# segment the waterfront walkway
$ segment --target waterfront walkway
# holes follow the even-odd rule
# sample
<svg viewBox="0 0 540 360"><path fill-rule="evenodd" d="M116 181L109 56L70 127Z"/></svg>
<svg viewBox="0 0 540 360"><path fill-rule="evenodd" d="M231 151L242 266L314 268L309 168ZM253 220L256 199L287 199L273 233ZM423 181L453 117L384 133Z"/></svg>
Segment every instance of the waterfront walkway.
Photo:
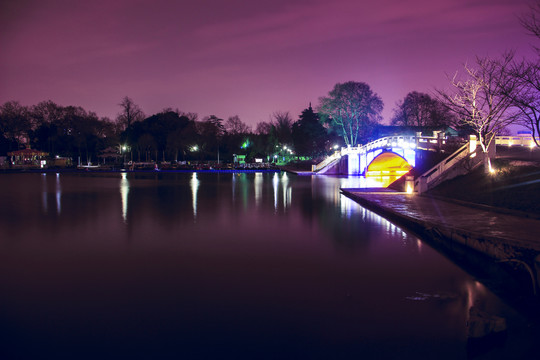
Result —
<svg viewBox="0 0 540 360"><path fill-rule="evenodd" d="M536 216L511 212L472 204L467 205L424 195L411 194L390 191L386 189L342 189L344 194L366 207L389 219L420 233L434 234L447 239L454 240L462 244L475 249L497 260L522 259L534 267L531 262L540 252L540 218Z"/></svg>

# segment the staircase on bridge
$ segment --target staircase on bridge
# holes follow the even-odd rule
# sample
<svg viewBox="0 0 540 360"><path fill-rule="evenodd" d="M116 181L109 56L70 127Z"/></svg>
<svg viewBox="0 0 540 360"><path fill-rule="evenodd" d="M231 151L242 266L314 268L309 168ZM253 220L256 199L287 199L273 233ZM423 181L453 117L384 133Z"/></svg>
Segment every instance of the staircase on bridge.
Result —
<svg viewBox="0 0 540 360"><path fill-rule="evenodd" d="M381 138L366 144L355 147L344 147L325 159L320 163L312 167L312 172L316 174L357 175L366 175L369 167L377 158L384 154L393 154L405 161L410 166L402 174L408 172L410 167L416 166L416 150L422 150L437 151L446 146L448 142L456 141L452 138L445 138L442 133L437 134L434 136L422 136L418 132L416 136L403 135L401 136L389 136Z"/></svg>
<svg viewBox="0 0 540 360"><path fill-rule="evenodd" d="M350 175L369 175L368 171L369 167L377 157L390 153L400 157L413 167L416 165L416 154L417 150L437 151L455 139L443 137L441 133L430 137L417 135L418 136L391 136L378 139L362 146L342 148L318 164L312 167L312 173L317 174ZM484 155L478 146L476 136L472 135L469 140L465 142L453 153L414 180L414 191L421 193L426 191L449 179L468 172L484 162ZM497 136L487 153L491 158L495 158L495 145L516 146L525 146L534 147L535 144L531 136ZM395 175L404 175L408 170L401 173Z"/></svg>

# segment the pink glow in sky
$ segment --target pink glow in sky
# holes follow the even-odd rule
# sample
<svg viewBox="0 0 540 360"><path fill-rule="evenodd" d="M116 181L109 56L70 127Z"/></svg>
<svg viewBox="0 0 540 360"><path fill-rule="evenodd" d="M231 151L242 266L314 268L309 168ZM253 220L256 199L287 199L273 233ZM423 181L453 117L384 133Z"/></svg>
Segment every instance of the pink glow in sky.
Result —
<svg viewBox="0 0 540 360"><path fill-rule="evenodd" d="M99 115L115 118L122 96L130 96L149 116L167 107L198 113L200 117L213 114L223 118L236 115L250 125L269 120L270 114L276 111L290 111L295 120L310 101L315 107L320 96L325 96L335 83L352 80L366 82L385 102L384 119L388 121L396 102L413 90L431 93L436 88L447 88L446 74L452 74L468 61L473 63L475 55L496 57L506 50L514 49L519 56L532 56L531 45L535 40L526 34L516 17L527 12L532 0L371 0L226 0L99 0L85 1L63 0L10 0L0 2L0 104L12 99L28 106L49 99L61 105L78 105Z"/></svg>

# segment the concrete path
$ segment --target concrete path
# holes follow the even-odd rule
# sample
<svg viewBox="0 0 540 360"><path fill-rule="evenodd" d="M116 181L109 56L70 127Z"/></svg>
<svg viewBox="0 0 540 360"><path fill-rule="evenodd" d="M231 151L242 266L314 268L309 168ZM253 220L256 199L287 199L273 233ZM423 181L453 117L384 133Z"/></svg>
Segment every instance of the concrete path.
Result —
<svg viewBox="0 0 540 360"><path fill-rule="evenodd" d="M466 206L432 197L396 192L355 189L342 189L343 193L361 204L390 219L422 229L436 228L449 232L456 232L470 238L487 239L495 243L505 244L540 253L540 219L513 215L491 211L470 206Z"/></svg>

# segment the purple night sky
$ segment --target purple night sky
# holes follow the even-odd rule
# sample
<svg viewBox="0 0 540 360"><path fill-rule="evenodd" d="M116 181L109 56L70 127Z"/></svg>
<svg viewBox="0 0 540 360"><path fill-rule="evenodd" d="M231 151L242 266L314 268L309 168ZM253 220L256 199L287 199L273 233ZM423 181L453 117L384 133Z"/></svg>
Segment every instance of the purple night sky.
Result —
<svg viewBox="0 0 540 360"><path fill-rule="evenodd" d="M534 41L519 24L518 16L527 13L531 0L377 0L369 1L347 0L179 0L102 0L84 1L62 0L19 0L0 2L0 104L14 99L28 106L49 99L61 105L78 105L99 115L114 118L119 111L121 97L130 96L149 116L167 107L198 113L200 117L212 114L225 118L236 114L249 125L268 120L274 111L290 111L294 120L311 101L315 107L320 96L325 96L335 83L352 80L366 82L385 102L384 118L387 122L396 103L412 90L431 93L436 88L447 88L446 74L452 74L468 61L473 63L475 55L496 57L506 50L514 48L519 56L533 56L531 45Z"/></svg>

